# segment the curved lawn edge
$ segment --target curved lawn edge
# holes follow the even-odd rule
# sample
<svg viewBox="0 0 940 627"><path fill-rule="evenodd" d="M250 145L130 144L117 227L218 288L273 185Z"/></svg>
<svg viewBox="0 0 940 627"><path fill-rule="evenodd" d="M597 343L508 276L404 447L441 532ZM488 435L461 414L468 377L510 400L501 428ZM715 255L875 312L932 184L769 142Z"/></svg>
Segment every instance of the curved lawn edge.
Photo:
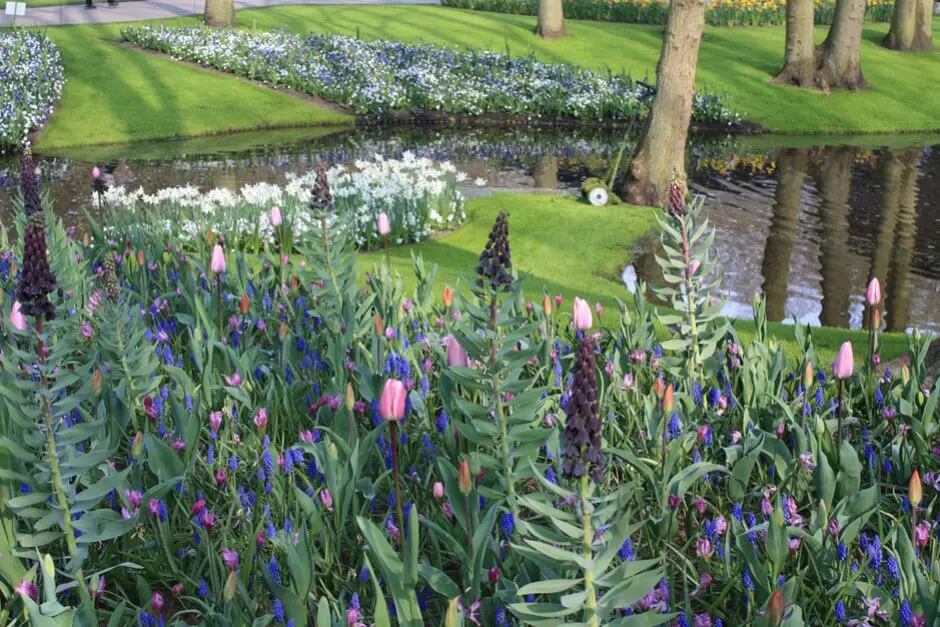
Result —
<svg viewBox="0 0 940 627"><path fill-rule="evenodd" d="M417 286L411 268L413 255L421 255L426 265L438 264L438 285L466 288L495 218L504 209L509 215L512 261L518 273L529 272L524 291L526 299L538 305L545 294L564 296L563 311L569 311L575 295L601 304L608 313L601 316L601 324L612 327L619 324L618 299L632 306L632 296L620 281L621 269L631 261L642 241L656 230L656 209L626 204L594 208L571 195L544 193L497 193L466 201L467 219L458 230L418 244L396 246L390 250L393 269L402 275L409 290ZM831 361L842 342L852 341L857 355L864 355L868 333L828 327L812 328L813 340L821 359ZM802 354L794 339L794 326L777 322L768 324L769 333L788 354L795 357ZM907 339L902 333L883 333L881 357L886 362L907 353ZM384 263L384 251L359 254L364 271ZM735 319L732 323L744 340L753 339L753 322ZM662 336L667 332L661 325L656 325Z"/></svg>

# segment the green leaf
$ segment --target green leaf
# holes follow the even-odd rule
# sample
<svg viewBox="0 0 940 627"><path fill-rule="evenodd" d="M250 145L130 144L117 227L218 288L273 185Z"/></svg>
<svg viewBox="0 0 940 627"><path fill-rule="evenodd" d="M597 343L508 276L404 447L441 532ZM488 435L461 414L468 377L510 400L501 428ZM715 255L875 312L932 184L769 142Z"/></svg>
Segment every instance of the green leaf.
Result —
<svg viewBox="0 0 940 627"><path fill-rule="evenodd" d="M434 591L450 599L454 598L460 595L460 588L446 574L439 570L428 564L420 564L417 570L420 575Z"/></svg>
<svg viewBox="0 0 940 627"><path fill-rule="evenodd" d="M147 461L150 468L162 481L181 476L185 468L183 462L178 453L171 448L166 442L149 433L144 436L144 441L147 452Z"/></svg>
<svg viewBox="0 0 940 627"><path fill-rule="evenodd" d="M575 579L556 579L537 581L526 585L522 587L517 591L517 595L521 597L531 594L554 594L567 590L583 581L582 577Z"/></svg>

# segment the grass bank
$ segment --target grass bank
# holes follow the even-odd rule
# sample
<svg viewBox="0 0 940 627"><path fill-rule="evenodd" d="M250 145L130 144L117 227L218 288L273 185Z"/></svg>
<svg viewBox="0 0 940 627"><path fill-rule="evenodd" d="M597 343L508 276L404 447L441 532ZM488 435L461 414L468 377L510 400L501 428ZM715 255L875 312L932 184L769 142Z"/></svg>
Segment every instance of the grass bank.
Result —
<svg viewBox="0 0 940 627"><path fill-rule="evenodd" d="M263 87L115 45L121 25L55 26L47 30L62 50L69 84L39 148L107 143L293 125L348 122L350 118ZM914 132L940 129L940 53L904 54L885 50L877 44L887 31L887 24L865 24L861 66L871 87L863 92L826 95L769 83L783 62L784 27L706 28L697 76L699 85L731 97L749 118L776 132L793 134ZM533 53L542 61L576 63L600 72L625 70L638 77L654 76L660 48L662 28L657 26L570 20L567 38L544 42L532 33L533 18L426 6L319 5L277 7L239 11L241 27L260 30L284 28L297 32L333 32L369 38L380 37L415 42L425 41L456 47L472 45L521 55ZM197 16L160 21L173 27L199 23ZM820 42L825 35L824 27L815 32Z"/></svg>
<svg viewBox="0 0 940 627"><path fill-rule="evenodd" d="M648 208L627 205L597 208L584 204L569 196L522 194L497 194L467 201L467 222L460 230L440 238L413 245L394 248L390 251L393 267L405 277L410 289L415 284L411 271L412 255L422 255L428 269L432 263L438 266L437 285L456 287L461 277L470 278L493 222L500 211L505 209L510 215L510 236L512 260L518 272L527 272L526 297L540 304L544 290L553 295L560 294L565 297L564 309L569 311L574 295L602 303L606 311L601 322L612 325L618 323L616 298L629 302L632 298L620 280L621 269L629 261L635 244L656 226L655 212ZM814 342L823 360L831 360L839 346L846 340L852 340L857 355L864 355L868 334L833 328L813 329ZM772 322L768 329L790 355L797 355L793 326ZM906 340L902 334L884 334L882 356L886 360L902 355L906 348ZM384 262L384 253L363 254L360 260L364 269ZM735 326L746 339L753 335L753 325L745 321L734 321Z"/></svg>
<svg viewBox="0 0 940 627"><path fill-rule="evenodd" d="M47 148L221 133L262 128L347 123L351 118L302 99L239 79L210 72L171 60L129 49L115 44L120 34L120 25L49 27L48 34L61 49L67 82L55 113L37 146Z"/></svg>

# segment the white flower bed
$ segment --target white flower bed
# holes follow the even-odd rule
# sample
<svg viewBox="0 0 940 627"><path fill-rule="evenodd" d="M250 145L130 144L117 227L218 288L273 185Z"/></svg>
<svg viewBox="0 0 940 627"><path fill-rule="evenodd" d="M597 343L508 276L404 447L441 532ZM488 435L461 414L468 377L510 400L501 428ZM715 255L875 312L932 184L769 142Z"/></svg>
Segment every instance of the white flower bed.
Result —
<svg viewBox="0 0 940 627"><path fill-rule="evenodd" d="M540 63L532 57L517 57L476 49L457 50L433 45L410 45L397 41L376 39L368 41L336 35L311 35L304 37L281 31L256 33L225 29L128 26L122 30L123 38L137 45L169 54L174 57L279 86L292 88L349 106L360 114L378 115L397 110L424 112L437 111L475 115L486 113L600 120L629 118L634 112L646 116L648 103L640 99L646 90L627 76L601 76L574 65ZM693 101L693 119L700 122L729 123L740 121L740 116L721 97L699 93Z"/></svg>
<svg viewBox="0 0 940 627"><path fill-rule="evenodd" d="M309 207L315 171L302 176L288 175L285 186L263 183L244 186L237 193L227 189L214 189L204 193L192 186L165 188L148 195L142 188L131 192L122 187L111 188L95 201L104 208L105 231L116 240L135 232L189 242L211 230L234 242L247 238L273 241L274 231L268 214L275 205L281 209L285 225L297 241L309 230L315 217ZM337 212L347 218L355 230L355 238L361 248L375 248L380 242L375 230L377 216L383 211L388 215L392 226L391 242L398 244L422 241L437 232L452 230L464 220L464 199L456 185L467 177L448 162L438 163L406 153L400 161L377 157L369 161L356 161L353 170L337 166L327 172Z"/></svg>
<svg viewBox="0 0 940 627"><path fill-rule="evenodd" d="M52 113L54 103L59 98L65 81L58 48L43 33L23 30L15 30L8 32L0 32L0 151L28 146L30 133L35 129L41 127Z"/></svg>

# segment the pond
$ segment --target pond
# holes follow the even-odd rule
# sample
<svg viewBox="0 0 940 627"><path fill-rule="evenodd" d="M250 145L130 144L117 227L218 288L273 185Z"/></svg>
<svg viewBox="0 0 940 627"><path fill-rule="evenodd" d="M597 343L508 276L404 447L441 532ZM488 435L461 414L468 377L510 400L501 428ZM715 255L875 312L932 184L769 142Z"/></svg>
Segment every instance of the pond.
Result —
<svg viewBox="0 0 940 627"><path fill-rule="evenodd" d="M862 294L870 276L878 276L884 286L887 329L900 331L916 327L940 334L940 153L930 147L940 145L940 135L869 138L815 138L693 136L689 149L690 189L706 198L706 212L717 230L716 251L724 276L725 314L748 318L753 294L765 291L769 319L858 328L863 324ZM488 181L482 191L468 185L467 194L537 188L574 191L587 175L604 175L623 140L616 132L580 130L444 129L430 127L346 129L310 129L256 132L199 139L74 149L38 155L42 175L64 220L78 226L91 199L90 168L99 164L108 184L148 190L184 184L233 188L259 181L282 183L287 172L305 172L321 159L333 164L376 155L399 156L407 149L425 157L451 160L470 177ZM652 249L635 255L623 274L629 287L639 278L656 278ZM0 190L14 190L19 181L17 162L0 157ZM9 218L10 193L0 193L0 213ZM631 261L632 251L624 251L625 264Z"/></svg>

